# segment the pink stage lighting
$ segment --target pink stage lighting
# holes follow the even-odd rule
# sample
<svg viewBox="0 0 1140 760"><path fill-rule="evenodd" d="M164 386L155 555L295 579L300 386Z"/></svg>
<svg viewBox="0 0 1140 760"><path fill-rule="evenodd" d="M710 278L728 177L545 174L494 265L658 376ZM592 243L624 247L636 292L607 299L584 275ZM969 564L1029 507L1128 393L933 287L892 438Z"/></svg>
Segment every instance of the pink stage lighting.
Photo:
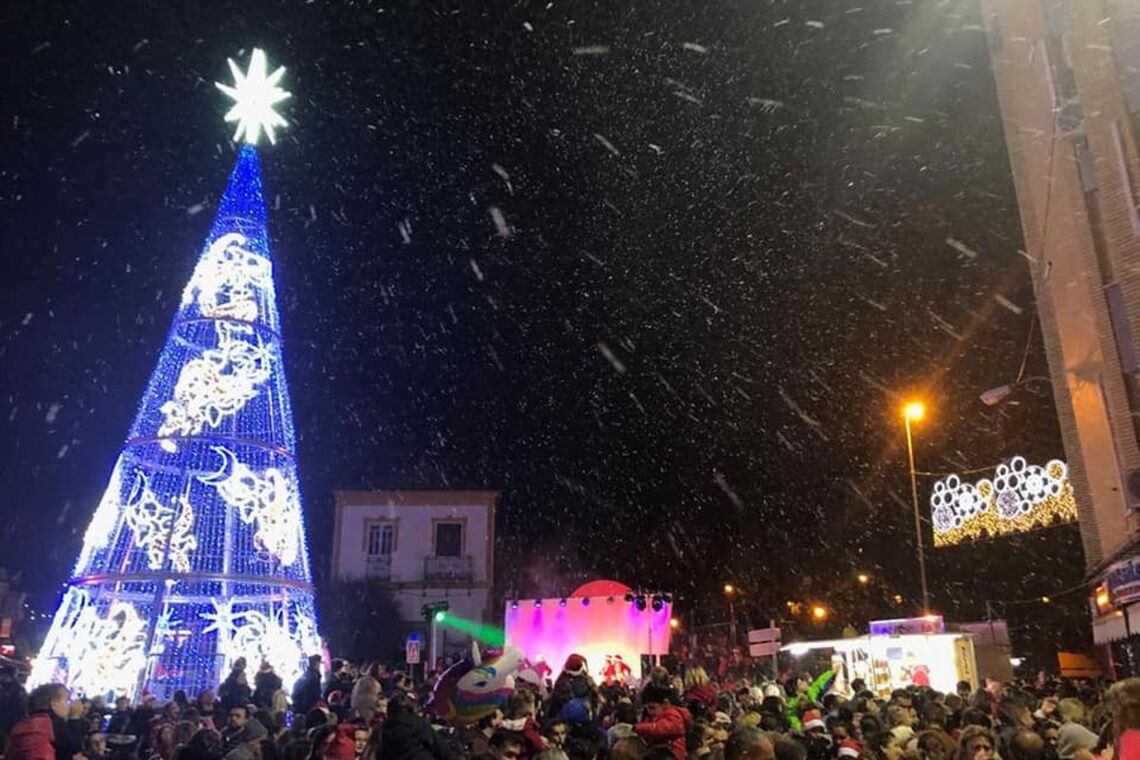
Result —
<svg viewBox="0 0 1140 760"><path fill-rule="evenodd" d="M631 668L634 676L639 675L641 654L663 655L669 652L672 604L667 595L645 594L642 609L632 589L614 581L594 581L579 588L570 597L543 599L527 604L506 603L505 616L506 643L521 649L530 662L545 661L557 675L568 656L575 652L586 658L591 674L599 681L610 671L606 660L618 657Z"/></svg>

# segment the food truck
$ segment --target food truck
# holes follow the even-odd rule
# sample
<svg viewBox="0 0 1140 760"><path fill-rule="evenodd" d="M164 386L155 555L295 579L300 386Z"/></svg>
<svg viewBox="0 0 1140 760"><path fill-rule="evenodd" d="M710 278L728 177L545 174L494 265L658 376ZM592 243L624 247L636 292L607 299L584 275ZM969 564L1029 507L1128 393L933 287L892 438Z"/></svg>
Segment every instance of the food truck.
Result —
<svg viewBox="0 0 1140 760"><path fill-rule="evenodd" d="M941 618L927 617L892 621L872 621L869 635L833 640L792 643L782 647L780 651L802 660L814 654L831 656L832 667L842 662L845 676L836 680L833 690L850 690L851 680L862 679L876 696L887 697L895 689L913 686L926 686L945 693L953 693L959 680L970 682L972 690L978 688L978 671L972 635L964 633L945 633Z"/></svg>

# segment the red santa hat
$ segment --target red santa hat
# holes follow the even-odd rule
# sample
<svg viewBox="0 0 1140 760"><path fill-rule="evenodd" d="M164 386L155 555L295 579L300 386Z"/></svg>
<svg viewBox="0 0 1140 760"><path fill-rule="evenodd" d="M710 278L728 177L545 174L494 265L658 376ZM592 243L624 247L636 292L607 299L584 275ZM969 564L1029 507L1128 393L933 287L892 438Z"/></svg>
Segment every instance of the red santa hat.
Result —
<svg viewBox="0 0 1140 760"><path fill-rule="evenodd" d="M581 654L573 653L568 656L563 667L563 672L573 676L580 676L585 675L588 669L586 660Z"/></svg>
<svg viewBox="0 0 1140 760"><path fill-rule="evenodd" d="M802 723L804 731L809 731L815 729L825 729L825 725L819 710L813 709L809 709L804 712L802 716Z"/></svg>
<svg viewBox="0 0 1140 760"><path fill-rule="evenodd" d="M862 750L862 745L855 739L849 737L839 744L838 757L843 758L857 758L860 754Z"/></svg>

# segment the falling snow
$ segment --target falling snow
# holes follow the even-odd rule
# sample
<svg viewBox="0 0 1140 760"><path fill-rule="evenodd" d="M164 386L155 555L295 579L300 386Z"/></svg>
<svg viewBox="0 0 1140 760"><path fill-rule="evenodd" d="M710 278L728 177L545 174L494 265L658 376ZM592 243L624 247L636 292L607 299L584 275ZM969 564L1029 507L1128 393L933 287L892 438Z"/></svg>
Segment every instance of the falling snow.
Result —
<svg viewBox="0 0 1140 760"><path fill-rule="evenodd" d="M626 368L624 364L614 353L605 342L598 342L597 347L600 352L619 374L626 374Z"/></svg>
<svg viewBox="0 0 1140 760"><path fill-rule="evenodd" d="M950 237L945 238L945 243L968 259L973 259L977 257L977 252L961 241Z"/></svg>
<svg viewBox="0 0 1140 760"><path fill-rule="evenodd" d="M493 206L488 209L498 237L506 238L510 236L511 232L501 209L497 207Z"/></svg>
<svg viewBox="0 0 1140 760"><path fill-rule="evenodd" d="M306 503L328 507L333 489L487 489L499 493L494 576L531 582L524 569L538 562L719 600L725 578L802 597L865 565L911 599L916 590L910 486L897 406L913 391L931 394L931 421L915 429L920 470L990 466L1022 450L1064 456L1049 385L1035 382L991 409L977 395L1016 377L1049 375L1031 276L1057 287L1052 254L1022 236L985 20L977 3L689 3L633 13L626 4L505 4L493 14L356 2L322 14L321 5L251 2L231 13L234 29L290 29L265 43L287 68L289 131L261 156ZM90 519L90 495L104 484L235 155L214 82L255 40L217 40L217 13L182 13L167 3L140 3L127 25L112 14L57 15L33 3L4 41L14 88L0 103L7 152L0 176L0 219L27 253L5 259L0 335L3 460L13 479L0 521L0 554L39 596L54 593ZM994 543L937 557L938 604L966 620L984 617L975 599L1015 599L1084 582L1076 533L1059 527L997 552ZM312 556L327 562L332 529L312 525ZM1032 575L1017 570L1016 555L1044 558ZM37 511L74 503L59 516L38 527Z"/></svg>
<svg viewBox="0 0 1140 760"><path fill-rule="evenodd" d="M619 150L604 136L595 132L592 136L611 153L615 156L620 156L621 154Z"/></svg>

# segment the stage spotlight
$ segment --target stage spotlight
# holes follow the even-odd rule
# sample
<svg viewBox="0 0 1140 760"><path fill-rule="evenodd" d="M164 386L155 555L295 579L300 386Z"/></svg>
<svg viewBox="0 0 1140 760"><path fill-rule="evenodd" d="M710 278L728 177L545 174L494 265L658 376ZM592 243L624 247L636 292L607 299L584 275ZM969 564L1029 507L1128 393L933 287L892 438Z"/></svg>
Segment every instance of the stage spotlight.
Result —
<svg viewBox="0 0 1140 760"><path fill-rule="evenodd" d="M627 593L624 598L626 602L630 603L634 602L635 598L633 594L631 593Z"/></svg>
<svg viewBox="0 0 1140 760"><path fill-rule="evenodd" d="M652 608L654 612L660 612L664 606L664 602L663 598L659 595L654 595L652 599Z"/></svg>
<svg viewBox="0 0 1140 760"><path fill-rule="evenodd" d="M636 599L636 606L639 611L643 611L646 609L647 605L646 599L644 595L639 595Z"/></svg>
<svg viewBox="0 0 1140 760"><path fill-rule="evenodd" d="M562 598L561 600L560 598L559 606L562 607L566 607L567 605L567 600L566 598Z"/></svg>
<svg viewBox="0 0 1140 760"><path fill-rule="evenodd" d="M512 600L511 604L511 608L514 609L518 609L519 605L519 604L518 600Z"/></svg>
<svg viewBox="0 0 1140 760"><path fill-rule="evenodd" d="M537 597L534 601L534 606L537 608L542 606L542 600L538 598Z"/></svg>
<svg viewBox="0 0 1140 760"><path fill-rule="evenodd" d="M611 604L614 603L615 599L613 596L609 596L608 598L607 596L607 603Z"/></svg>
<svg viewBox="0 0 1140 760"><path fill-rule="evenodd" d="M582 600L582 606L587 607L590 603L590 599L587 597L583 597Z"/></svg>

